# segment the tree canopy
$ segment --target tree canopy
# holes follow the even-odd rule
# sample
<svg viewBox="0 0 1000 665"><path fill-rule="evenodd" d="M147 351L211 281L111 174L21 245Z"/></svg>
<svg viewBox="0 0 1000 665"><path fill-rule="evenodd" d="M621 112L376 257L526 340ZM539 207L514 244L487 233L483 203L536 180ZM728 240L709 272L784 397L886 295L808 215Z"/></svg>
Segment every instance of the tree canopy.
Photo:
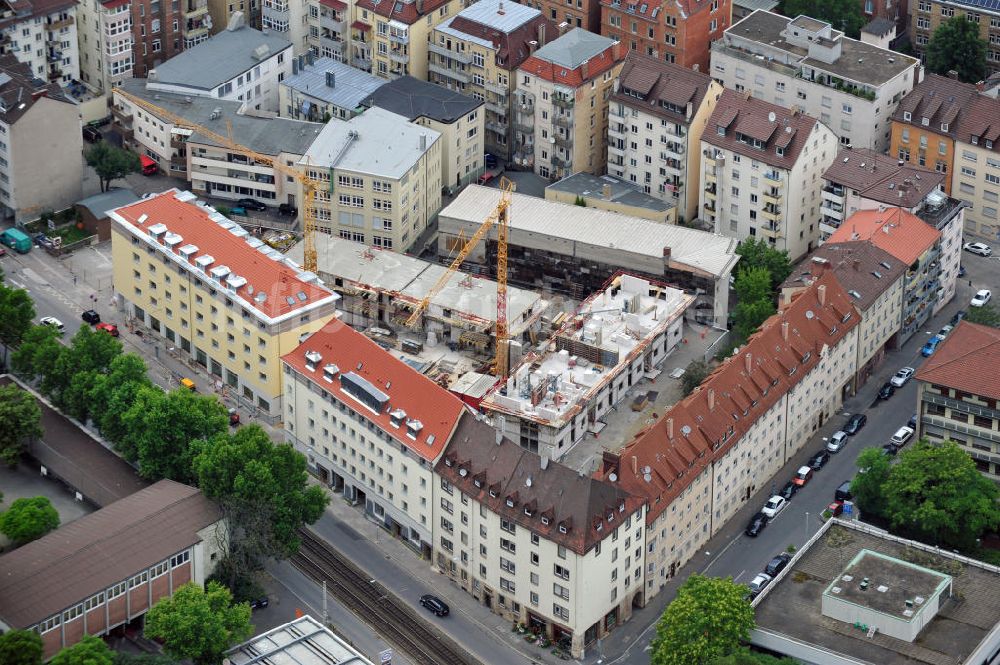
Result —
<svg viewBox="0 0 1000 665"><path fill-rule="evenodd" d="M127 435L127 429L124 419L125 414L135 401L140 390L153 387L148 377L146 363L137 355L130 353L121 355L112 360L106 374L96 373L89 385L88 396L91 418L106 439L116 445Z"/></svg>
<svg viewBox="0 0 1000 665"><path fill-rule="evenodd" d="M35 314L34 304L27 291L0 284L0 343L5 344L3 361L2 366L6 366L7 354L7 347L15 347L20 344L24 336L30 328Z"/></svg>
<svg viewBox="0 0 1000 665"><path fill-rule="evenodd" d="M43 431L40 423L41 411L37 402L31 394L15 385L0 386L0 461L10 466L16 465L23 453L26 443L32 439L42 436Z"/></svg>
<svg viewBox="0 0 1000 665"><path fill-rule="evenodd" d="M117 147L102 140L90 148L85 154L87 164L94 169L99 178L102 192L108 191L111 181L124 177L130 173L138 172L140 168L140 161L138 156L127 150Z"/></svg>
<svg viewBox="0 0 1000 665"><path fill-rule="evenodd" d="M712 364L703 360L694 360L687 367L682 377L682 387L683 395L686 396L693 392L712 371Z"/></svg>
<svg viewBox="0 0 1000 665"><path fill-rule="evenodd" d="M860 38L860 30L868 21L862 12L862 4L856 0L783 0L781 13L787 16L794 17L801 14L825 21L830 23L835 30L842 30L849 37L856 39Z"/></svg>
<svg viewBox="0 0 1000 665"><path fill-rule="evenodd" d="M928 69L935 73L945 76L952 70L956 71L960 80L967 83L975 83L985 78L987 71L986 59L987 43L980 36L978 23L972 22L961 16L955 16L940 24L933 34L926 48L926 61Z"/></svg>
<svg viewBox="0 0 1000 665"><path fill-rule="evenodd" d="M59 515L48 498L39 496L31 498L21 498L14 501L8 509L0 515L0 532L19 545L25 544L42 536L58 527L60 522Z"/></svg>
<svg viewBox="0 0 1000 665"><path fill-rule="evenodd" d="M970 307L965 315L964 320L969 322L993 327L1000 328L1000 314L994 306L988 304L981 307Z"/></svg>
<svg viewBox="0 0 1000 665"><path fill-rule="evenodd" d="M739 269L764 268L769 272L771 280L771 291L776 291L777 287L792 273L792 265L789 259L787 251L774 249L767 241L750 237L741 241L737 247L736 252L741 258L738 264Z"/></svg>
<svg viewBox="0 0 1000 665"><path fill-rule="evenodd" d="M34 382L50 375L53 371L62 346L57 339L58 335L53 327L42 325L32 325L25 333L19 346L11 357L11 364L13 372L28 382Z"/></svg>
<svg viewBox="0 0 1000 665"><path fill-rule="evenodd" d="M62 649L49 661L49 665L114 665L114 653L101 638L93 635L85 635L82 640L71 646Z"/></svg>
<svg viewBox="0 0 1000 665"><path fill-rule="evenodd" d="M747 588L733 582L731 578L715 578L694 574L689 577L679 589L676 597L667 607L657 624L656 634L651 643L651 665L700 665L735 653L748 639L755 625L753 608L746 600Z"/></svg>
<svg viewBox="0 0 1000 665"><path fill-rule="evenodd" d="M861 452L856 461L859 471L852 481L851 488L853 500L863 512L881 516L884 508L882 489L890 470L890 461L880 448L868 448Z"/></svg>
<svg viewBox="0 0 1000 665"><path fill-rule="evenodd" d="M209 581L203 589L193 583L184 584L171 596L162 599L147 612L145 623L145 635L150 638L164 640L166 652L177 659L189 659L197 665L216 665L229 647L247 638L253 632L250 620L251 610L247 603L233 605L230 591L216 582Z"/></svg>
<svg viewBox="0 0 1000 665"><path fill-rule="evenodd" d="M739 340L745 340L757 330L764 321L776 312L775 296L771 288L771 274L768 269L762 266L740 268L733 286L737 296L737 304L735 308L733 318L734 322L733 331Z"/></svg>
<svg viewBox="0 0 1000 665"><path fill-rule="evenodd" d="M41 665L43 653L43 645L41 637L36 631L28 630L12 629L0 635L0 663L7 665Z"/></svg>

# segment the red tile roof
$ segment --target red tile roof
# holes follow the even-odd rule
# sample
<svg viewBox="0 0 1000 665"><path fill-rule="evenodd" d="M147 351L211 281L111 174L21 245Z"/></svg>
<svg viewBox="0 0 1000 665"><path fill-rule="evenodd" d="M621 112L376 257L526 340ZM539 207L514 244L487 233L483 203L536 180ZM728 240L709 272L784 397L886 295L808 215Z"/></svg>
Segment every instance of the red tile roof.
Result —
<svg viewBox="0 0 1000 665"><path fill-rule="evenodd" d="M214 259L204 269L206 281L216 280L210 275L213 269L227 267L230 272L219 279L219 287L242 299L247 307L273 319L312 309L322 303L333 303L338 298L333 292L315 281L307 281L307 274L266 255L231 231L235 230L247 235L240 227L215 213L221 219L232 225L232 230L225 228L210 217L212 210L195 204L193 196L174 189L112 211L112 218L129 228L134 235L152 240L159 250L190 264L196 274L202 273L195 263L201 256ZM183 260L183 250L195 247L187 262ZM155 240L150 232L151 228L165 231ZM170 234L176 234L181 237L170 247Z"/></svg>
<svg viewBox="0 0 1000 665"><path fill-rule="evenodd" d="M881 248L909 266L940 239L941 233L918 217L900 208L893 207L882 210L863 210L855 212L826 240L833 243L866 240Z"/></svg>
<svg viewBox="0 0 1000 665"><path fill-rule="evenodd" d="M705 74L634 51L630 51L618 76L619 85L612 98L630 107L641 107L647 112L687 125L689 120L686 116L687 105L691 103L692 115L696 114L712 83L712 78ZM684 111L679 113L668 110L664 103ZM626 90L639 95L627 94Z"/></svg>
<svg viewBox="0 0 1000 665"><path fill-rule="evenodd" d="M941 385L975 395L992 399L1000 399L1000 383L996 378L1000 373L1000 329L968 322L961 321L917 372L915 378L921 381Z"/></svg>
<svg viewBox="0 0 1000 665"><path fill-rule="evenodd" d="M348 8L347 3L340 0L320 0L320 4L334 9L338 11L342 11Z"/></svg>
<svg viewBox="0 0 1000 665"><path fill-rule="evenodd" d="M422 3L422 11L418 9L418 2L414 1L392 0L358 0L356 7L366 9L377 15L393 20L408 24L412 24L421 18L431 14L449 1L447 0L427 0Z"/></svg>
<svg viewBox="0 0 1000 665"><path fill-rule="evenodd" d="M1000 153L1000 99L980 94L975 96L960 115L957 132L957 139L970 144L974 136L981 148L990 149L996 153ZM991 148L987 148L987 141L991 142Z"/></svg>
<svg viewBox="0 0 1000 665"><path fill-rule="evenodd" d="M555 23L538 14L509 32L502 32L494 27L471 19L460 14L451 19L450 27L457 31L492 43L495 50L496 65L507 70L517 69L529 56L531 51L530 42L538 40L540 30L543 35L559 34Z"/></svg>
<svg viewBox="0 0 1000 665"><path fill-rule="evenodd" d="M958 120L964 114L964 110L977 95L976 86L931 73L926 75L900 102L892 117L892 121L914 126L922 130L955 138L959 124ZM904 120L906 112L910 114L910 120ZM928 124L923 124L923 118L928 118ZM942 130L942 124L947 125L948 130Z"/></svg>
<svg viewBox="0 0 1000 665"><path fill-rule="evenodd" d="M309 337L292 352L282 357L283 361L322 390L334 394L336 398L422 458L431 462L436 460L447 444L465 407L462 401L447 390L387 352L367 337L335 319ZM378 413L356 397L358 386L379 404ZM415 437L409 436L410 424L417 424ZM402 421L398 426L393 425L394 415L398 415L397 422Z"/></svg>
<svg viewBox="0 0 1000 665"><path fill-rule="evenodd" d="M598 78L606 71L613 68L624 61L628 53L627 45L622 42L616 42L579 66L573 69L568 69L556 63L542 59L535 55L528 57L518 69L557 84L565 85L575 88L579 87L588 81Z"/></svg>
<svg viewBox="0 0 1000 665"><path fill-rule="evenodd" d="M709 466L723 457L755 423L818 364L823 348L834 346L859 323L861 317L831 271L821 276L810 286L797 295L788 307L768 319L735 356L727 359L690 395L670 408L656 423L640 433L617 454L606 453L596 477L608 480L613 472L624 490L647 497L650 506L646 522L651 523Z"/></svg>

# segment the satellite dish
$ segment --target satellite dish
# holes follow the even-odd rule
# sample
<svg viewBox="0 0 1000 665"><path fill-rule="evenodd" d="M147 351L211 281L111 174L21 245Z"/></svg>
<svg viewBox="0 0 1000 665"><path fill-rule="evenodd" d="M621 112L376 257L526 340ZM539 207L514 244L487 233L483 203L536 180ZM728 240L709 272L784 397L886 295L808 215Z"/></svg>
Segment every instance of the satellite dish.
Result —
<svg viewBox="0 0 1000 665"><path fill-rule="evenodd" d="M652 482L651 481L651 475L647 473L646 475L645 473L643 477L646 483Z"/></svg>
<svg viewBox="0 0 1000 665"><path fill-rule="evenodd" d="M691 427L687 425L685 425L681 427L681 431L685 436L690 434L691 432Z"/></svg>
<svg viewBox="0 0 1000 665"><path fill-rule="evenodd" d="M811 319L815 318L815 313L811 310L807 310L805 314L807 319Z"/></svg>
<svg viewBox="0 0 1000 665"><path fill-rule="evenodd" d="M619 479L618 478L617 474L613 473L609 474L608 479L611 482L615 482Z"/></svg>
<svg viewBox="0 0 1000 665"><path fill-rule="evenodd" d="M776 114L773 111L769 112L768 117L769 122L774 123L776 120Z"/></svg>
<svg viewBox="0 0 1000 665"><path fill-rule="evenodd" d="M532 485L532 480L529 476L525 481L526 488L527 487L531 487Z"/></svg>

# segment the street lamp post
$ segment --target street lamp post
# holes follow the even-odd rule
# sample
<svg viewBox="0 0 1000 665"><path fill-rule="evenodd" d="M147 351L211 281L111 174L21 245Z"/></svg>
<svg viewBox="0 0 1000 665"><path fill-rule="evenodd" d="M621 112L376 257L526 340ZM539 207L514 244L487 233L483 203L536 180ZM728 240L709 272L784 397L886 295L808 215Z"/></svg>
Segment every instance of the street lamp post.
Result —
<svg viewBox="0 0 1000 665"><path fill-rule="evenodd" d="M805 541L807 542L809 538L809 511L805 512Z"/></svg>

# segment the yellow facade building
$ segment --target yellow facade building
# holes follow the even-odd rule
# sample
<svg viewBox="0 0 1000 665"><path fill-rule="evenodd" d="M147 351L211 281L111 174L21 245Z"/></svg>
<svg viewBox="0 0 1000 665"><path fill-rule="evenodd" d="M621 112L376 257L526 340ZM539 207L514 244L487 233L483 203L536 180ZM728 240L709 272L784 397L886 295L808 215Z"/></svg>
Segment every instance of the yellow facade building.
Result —
<svg viewBox="0 0 1000 665"><path fill-rule="evenodd" d="M427 81L428 74L428 39L435 26L459 12L463 6L461 0L394 0L390 2L375 0L358 0L354 7L354 20L352 24L352 36L371 38L371 73L389 80L408 75Z"/></svg>

